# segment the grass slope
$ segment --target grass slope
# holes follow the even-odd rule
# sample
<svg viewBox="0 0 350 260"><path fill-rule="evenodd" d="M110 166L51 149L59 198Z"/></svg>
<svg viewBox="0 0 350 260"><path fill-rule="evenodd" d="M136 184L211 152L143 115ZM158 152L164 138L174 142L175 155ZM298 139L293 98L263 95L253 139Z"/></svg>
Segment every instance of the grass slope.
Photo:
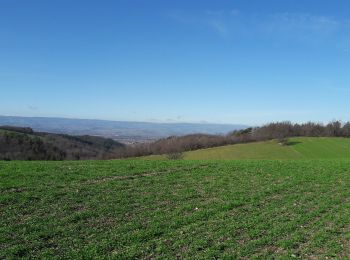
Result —
<svg viewBox="0 0 350 260"><path fill-rule="evenodd" d="M339 258L350 256L350 160L341 160L227 161L163 161L120 160L116 161L54 162L0 162L0 258L37 257L78 258L100 257L113 258L221 258L226 256L245 258L283 257L322 258L335 256Z"/></svg>
<svg viewBox="0 0 350 260"><path fill-rule="evenodd" d="M350 138L316 137L299 137L297 138L290 138L290 145L284 146L279 145L276 141L257 142L253 143L231 145L199 150L184 153L184 159L195 160L206 160L210 159L215 160L220 160L224 159L228 160L237 159L317 159L350 158ZM166 156L148 156L144 159L164 159Z"/></svg>

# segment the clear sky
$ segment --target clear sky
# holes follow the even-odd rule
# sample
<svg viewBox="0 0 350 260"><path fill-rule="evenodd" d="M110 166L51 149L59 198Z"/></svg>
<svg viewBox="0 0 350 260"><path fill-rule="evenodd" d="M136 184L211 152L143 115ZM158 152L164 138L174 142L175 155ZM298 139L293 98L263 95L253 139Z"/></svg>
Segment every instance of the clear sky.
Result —
<svg viewBox="0 0 350 260"><path fill-rule="evenodd" d="M306 121L350 120L350 0L243 0L239 1L187 0L112 0L80 0L0 0L0 115L45 116L167 122L194 122L241 123L255 125L277 120Z"/></svg>

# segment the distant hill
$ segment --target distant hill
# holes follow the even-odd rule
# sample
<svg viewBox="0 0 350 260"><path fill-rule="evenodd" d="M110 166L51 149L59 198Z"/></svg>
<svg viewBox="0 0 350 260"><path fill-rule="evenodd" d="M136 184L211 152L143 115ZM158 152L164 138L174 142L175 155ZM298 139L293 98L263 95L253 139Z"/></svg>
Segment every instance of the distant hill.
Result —
<svg viewBox="0 0 350 260"><path fill-rule="evenodd" d="M289 139L289 144L284 146L279 144L276 140L272 140L263 142L257 142L242 144L229 145L187 152L184 153L184 159L193 160L215 160L258 159L325 159L346 158L350 158L350 138L334 137L297 137ZM166 156L156 156L143 157L147 159L164 159Z"/></svg>
<svg viewBox="0 0 350 260"><path fill-rule="evenodd" d="M101 120L75 119L38 117L26 117L4 116L0 116L0 125L8 125L24 127L29 127L36 131L74 135L90 135L106 137L126 143L141 142L176 135L176 136L185 135L196 133L211 134L224 134L234 130L246 128L244 125L219 124L179 123L160 123L138 122L111 121Z"/></svg>
<svg viewBox="0 0 350 260"><path fill-rule="evenodd" d="M0 160L72 160L95 159L108 159L115 158L119 150L124 147L124 145L114 140L105 138L85 135L83 136L72 136L64 134L55 134L43 132L34 132L31 128L25 127L0 126Z"/></svg>

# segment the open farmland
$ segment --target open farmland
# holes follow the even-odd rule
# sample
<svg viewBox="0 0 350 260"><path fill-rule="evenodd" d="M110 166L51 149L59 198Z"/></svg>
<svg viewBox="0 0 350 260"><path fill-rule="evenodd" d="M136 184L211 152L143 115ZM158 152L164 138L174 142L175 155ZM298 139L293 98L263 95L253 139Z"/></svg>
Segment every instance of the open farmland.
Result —
<svg viewBox="0 0 350 260"><path fill-rule="evenodd" d="M318 257L345 257L350 255L350 160L338 159L334 160L298 160L270 161L266 160L224 161L149 161L136 160L65 162L0 162L0 258L37 257L77 258L100 257L123 258L150 258L167 257L210 258L227 256L244 258L261 257L313 258Z"/></svg>

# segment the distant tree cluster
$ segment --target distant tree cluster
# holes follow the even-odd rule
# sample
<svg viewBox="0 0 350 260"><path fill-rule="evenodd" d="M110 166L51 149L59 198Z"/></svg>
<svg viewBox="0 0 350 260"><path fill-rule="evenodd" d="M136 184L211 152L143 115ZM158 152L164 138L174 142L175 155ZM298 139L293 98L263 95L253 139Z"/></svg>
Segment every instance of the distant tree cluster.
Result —
<svg viewBox="0 0 350 260"><path fill-rule="evenodd" d="M120 157L133 157L149 155L166 154L169 159L182 159L181 153L185 151L189 151L212 147L226 145L232 143L233 136L212 135L200 134L191 134L193 135L179 136L173 136L155 141L154 143L141 144L130 146L125 147L121 152Z"/></svg>
<svg viewBox="0 0 350 260"><path fill-rule="evenodd" d="M343 124L339 121L334 121L329 123L325 125L320 123L315 123L311 122L300 124L294 124L288 121L284 122L271 123L260 127L253 128L251 136L252 140L261 140L278 139L282 138L303 136L310 137L350 137L350 122Z"/></svg>
<svg viewBox="0 0 350 260"><path fill-rule="evenodd" d="M66 152L53 145L44 142L40 137L34 136L29 136L24 134L13 132L5 132L0 135L0 160L62 160L66 158Z"/></svg>
<svg viewBox="0 0 350 260"><path fill-rule="evenodd" d="M19 133L29 134L33 134L34 132L32 128L28 127L24 127L10 126L1 126L0 129L5 130L11 131Z"/></svg>
<svg viewBox="0 0 350 260"><path fill-rule="evenodd" d="M23 128L6 126L4 127L0 127L0 160L69 160L104 159L120 158L120 151L124 146L124 145L111 139L91 136L73 136L57 134L35 132L29 128Z"/></svg>

